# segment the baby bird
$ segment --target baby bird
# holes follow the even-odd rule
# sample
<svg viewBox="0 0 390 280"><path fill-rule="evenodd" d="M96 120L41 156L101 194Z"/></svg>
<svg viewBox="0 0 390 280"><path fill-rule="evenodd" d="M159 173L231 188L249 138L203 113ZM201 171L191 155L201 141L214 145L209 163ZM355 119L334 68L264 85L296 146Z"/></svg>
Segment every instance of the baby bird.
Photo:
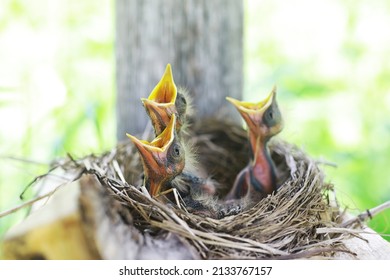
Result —
<svg viewBox="0 0 390 280"><path fill-rule="evenodd" d="M165 71L161 79L150 94L148 98L143 98L141 99L148 115L149 115L154 129L155 135L159 135L165 128L169 122L172 115L176 115L177 120L176 123L176 131L180 137L180 133L181 129L185 124L187 116L188 107L186 95L184 91L178 92L177 88L174 82L170 63L167 65Z"/></svg>
<svg viewBox="0 0 390 280"><path fill-rule="evenodd" d="M150 142L144 140L140 140L134 136L127 134L138 150L142 161L144 172L144 185L149 191L152 197L156 197L166 190L170 189L172 180L181 173L185 165L185 152L179 140L178 142L176 131L176 116L173 114L167 126L155 139Z"/></svg>
<svg viewBox="0 0 390 280"><path fill-rule="evenodd" d="M268 97L257 103L253 103L241 101L228 97L227 98L237 109L246 123L248 128L248 135L250 146L250 162L237 176L232 188L224 200L238 199L244 197L254 201L258 201L277 189L275 169L274 164L271 158L267 147L267 143L271 137L279 133L283 127L282 117L276 101L276 87L274 87Z"/></svg>
<svg viewBox="0 0 390 280"><path fill-rule="evenodd" d="M166 127L173 115L176 117L176 130L178 141L180 141L186 154L186 168L173 182L174 187L178 190L182 197L189 195L214 194L216 190L215 182L208 178L204 178L200 174L205 172L200 171L200 167L197 166L194 153L188 143L188 139L184 139L183 132L187 126L188 116L191 111L191 99L183 89L178 91L174 82L170 64L168 64L162 77L147 99L142 99L143 104L150 118L156 135Z"/></svg>

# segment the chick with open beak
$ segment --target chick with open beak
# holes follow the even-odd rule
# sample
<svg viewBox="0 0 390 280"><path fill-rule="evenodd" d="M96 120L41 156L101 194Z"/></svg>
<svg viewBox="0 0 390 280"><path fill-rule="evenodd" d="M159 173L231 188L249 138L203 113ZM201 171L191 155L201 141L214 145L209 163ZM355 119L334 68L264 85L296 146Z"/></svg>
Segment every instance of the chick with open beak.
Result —
<svg viewBox="0 0 390 280"><path fill-rule="evenodd" d="M191 111L191 100L189 95L183 90L178 91L173 79L170 63L168 64L162 77L147 99L141 99L146 110L150 118L156 135L167 126L172 116L176 116L176 129L177 137L186 153L186 167L182 174L174 180L173 184L183 198L188 195L199 195L204 194L211 195L215 194L216 189L214 181L209 178L205 178L201 174L206 173L196 163L195 154L187 140L182 137L183 131L187 125L187 118Z"/></svg>
<svg viewBox="0 0 390 280"><path fill-rule="evenodd" d="M152 197L157 197L162 192L170 188L171 188L171 182L175 177L181 173L185 165L185 152L180 142L178 141L176 133L176 116L173 114L167 126L155 139L150 142L144 140L140 140L134 136L127 134L138 150L142 161L144 172L144 185L149 191Z"/></svg>
<svg viewBox="0 0 390 280"><path fill-rule="evenodd" d="M160 134L168 124L172 115L176 115L176 131L179 135L179 132L186 120L187 101L183 93L179 92L174 82L170 63L167 65L165 71L161 79L150 94L148 98L143 98L141 99L146 110L151 120L156 136Z"/></svg>
<svg viewBox="0 0 390 280"><path fill-rule="evenodd" d="M277 187L275 168L267 147L267 144L271 137L279 133L283 127L282 117L276 101L276 87L274 87L270 94L263 100L257 103L244 102L228 97L227 98L237 109L246 123L248 128L248 135L250 146L250 162L237 176L232 188L226 197L225 200L237 199L244 197L248 198L253 201L257 201L276 191Z"/></svg>

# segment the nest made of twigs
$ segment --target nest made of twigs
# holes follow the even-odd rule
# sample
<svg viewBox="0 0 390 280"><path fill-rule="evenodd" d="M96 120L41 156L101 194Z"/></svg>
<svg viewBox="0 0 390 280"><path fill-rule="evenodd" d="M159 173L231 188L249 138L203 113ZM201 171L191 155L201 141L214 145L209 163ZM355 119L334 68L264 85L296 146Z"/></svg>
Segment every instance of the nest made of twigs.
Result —
<svg viewBox="0 0 390 280"><path fill-rule="evenodd" d="M131 226L135 226L140 232L150 234L158 238L167 234L176 234L197 250L200 258L208 259L223 258L286 258L309 257L317 255L329 257L336 251L346 251L341 242L342 238L341 234L318 233L317 228L336 227L340 224L340 209L335 203L332 191L333 186L325 181L325 176L318 163L294 145L275 139L269 145L271 156L275 163L280 187L277 193L270 195L251 207L245 208L239 213L218 219L197 215L175 205L163 203L151 197L137 185L140 181L142 170L138 153L131 143L120 144L114 149L100 156L89 156L79 160L68 160L63 165L64 170L81 169L83 173L95 173L102 184L108 189L114 199L121 202L121 212L126 211L132 215ZM220 193L221 198L232 185L237 174L248 162L248 144L245 130L238 125L218 120L204 120L193 125L191 141L196 150L199 162L221 186Z"/></svg>

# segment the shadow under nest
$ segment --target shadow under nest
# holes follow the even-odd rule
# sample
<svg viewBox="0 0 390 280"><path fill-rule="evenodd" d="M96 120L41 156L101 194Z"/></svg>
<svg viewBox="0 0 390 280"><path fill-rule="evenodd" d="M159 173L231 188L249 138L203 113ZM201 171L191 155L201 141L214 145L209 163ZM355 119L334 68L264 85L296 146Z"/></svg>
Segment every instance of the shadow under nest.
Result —
<svg viewBox="0 0 390 280"><path fill-rule="evenodd" d="M212 259L232 258L271 259L285 259L317 256L330 258L335 251L346 251L341 242L342 238L341 234L318 234L315 229L323 227L335 227L340 224L341 212L334 199L331 184L325 182L323 173L316 162L295 146L277 139L269 143L272 158L275 163L280 187L277 193L270 195L254 205L243 210L239 213L218 219L209 218L186 211L185 206L181 209L174 204L166 204L151 198L136 185L140 180L142 169L138 153L130 141L119 145L114 149L100 156L89 156L80 160L70 160L62 166L66 170L82 167L83 173L91 173L96 175L102 186L101 192L106 196L106 207L104 211L127 225L136 229L141 236L146 235L154 239L163 240L173 234L192 253L191 258ZM241 126L219 120L212 119L199 121L191 126L193 145L197 153L197 160L221 186L220 194L222 198L232 185L237 174L248 163L248 145L246 132Z"/></svg>

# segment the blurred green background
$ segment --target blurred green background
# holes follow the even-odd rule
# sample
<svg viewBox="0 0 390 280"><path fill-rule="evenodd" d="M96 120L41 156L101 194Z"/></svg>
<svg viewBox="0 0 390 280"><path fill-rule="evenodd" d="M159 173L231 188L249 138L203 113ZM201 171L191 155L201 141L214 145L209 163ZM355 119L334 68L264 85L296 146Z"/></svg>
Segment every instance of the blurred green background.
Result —
<svg viewBox="0 0 390 280"><path fill-rule="evenodd" d="M390 200L390 28L390 0L367 1L359 0L299 0L277 1L245 1L244 64L245 99L254 101L264 97L275 83L278 87L279 101L285 120L285 128L280 137L296 144L313 156L337 164L337 168L324 166L329 181L334 182L339 201L355 214ZM50 161L69 152L76 157L106 151L115 145L115 114L114 1L38 0L31 1L3 0L0 12L0 212L20 204L19 193L34 177L45 172ZM390 209L369 222L373 229L384 234L390 234ZM25 214L23 210L0 220L0 236ZM13 160L12 157L31 159L34 163Z"/></svg>

